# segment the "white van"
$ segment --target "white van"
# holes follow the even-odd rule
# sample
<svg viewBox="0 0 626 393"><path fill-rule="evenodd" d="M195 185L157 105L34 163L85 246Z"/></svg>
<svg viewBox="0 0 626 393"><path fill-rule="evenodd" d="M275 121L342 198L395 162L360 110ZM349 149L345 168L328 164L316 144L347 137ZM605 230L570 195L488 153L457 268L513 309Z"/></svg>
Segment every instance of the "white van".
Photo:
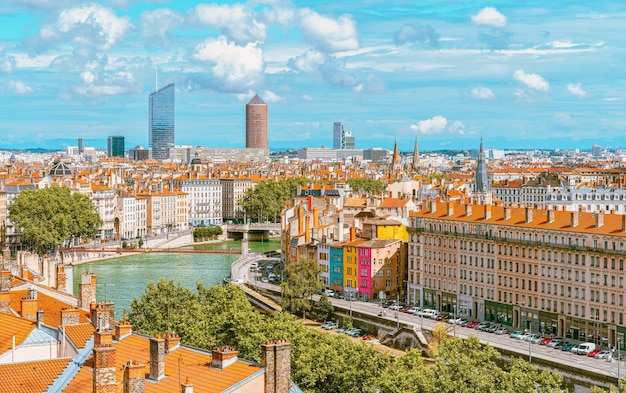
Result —
<svg viewBox="0 0 626 393"><path fill-rule="evenodd" d="M571 352L574 353L581 355L587 355L597 347L594 343L588 343L590 342L586 343L582 343L576 346L571 349Z"/></svg>
<svg viewBox="0 0 626 393"><path fill-rule="evenodd" d="M334 290L330 289L326 289L325 288L324 293L327 297L333 297L334 295Z"/></svg>
<svg viewBox="0 0 626 393"><path fill-rule="evenodd" d="M439 314L438 310L430 309L424 309L417 314L419 315L428 318L436 318L437 314L438 316Z"/></svg>

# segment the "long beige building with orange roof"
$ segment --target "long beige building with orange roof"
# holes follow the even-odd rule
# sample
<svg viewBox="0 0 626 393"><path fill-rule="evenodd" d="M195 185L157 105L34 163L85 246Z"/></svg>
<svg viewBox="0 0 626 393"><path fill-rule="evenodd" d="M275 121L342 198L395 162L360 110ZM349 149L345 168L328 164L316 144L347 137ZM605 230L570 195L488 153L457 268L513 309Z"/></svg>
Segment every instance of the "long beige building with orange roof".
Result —
<svg viewBox="0 0 626 393"><path fill-rule="evenodd" d="M517 328L523 328L584 341L593 340L612 345L623 341L626 331L626 321L624 317L624 268L626 237L626 216L613 214L574 212L538 209L516 205L511 207L430 201L423 204L417 212L411 213L409 232L409 268L407 289L410 302L457 314L463 317L481 319Z"/></svg>

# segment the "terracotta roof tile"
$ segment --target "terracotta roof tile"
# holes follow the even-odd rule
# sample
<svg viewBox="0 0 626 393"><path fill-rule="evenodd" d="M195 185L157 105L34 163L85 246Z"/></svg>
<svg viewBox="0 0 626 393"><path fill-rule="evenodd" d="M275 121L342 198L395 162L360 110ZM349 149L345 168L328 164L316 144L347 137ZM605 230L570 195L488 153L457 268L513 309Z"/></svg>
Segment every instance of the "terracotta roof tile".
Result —
<svg viewBox="0 0 626 393"><path fill-rule="evenodd" d="M35 328L35 322L16 316L5 314L0 314L0 354L3 354L11 349L13 344L13 337L15 337L15 344L18 345L22 343Z"/></svg>
<svg viewBox="0 0 626 393"><path fill-rule="evenodd" d="M65 308L74 308L75 306L62 301L53 297L47 295L39 291L37 294L38 309L42 309L45 310L44 317L44 324L55 328L59 326L61 322L60 311ZM14 310L19 312L21 309L21 299L27 297L27 289L17 290L11 291L11 307ZM88 314L86 310L81 310L80 317L80 322L83 323L88 322Z"/></svg>
<svg viewBox="0 0 626 393"><path fill-rule="evenodd" d="M66 334L75 346L79 349L84 348L86 343L94 333L95 329L91 323L82 323L77 325L65 326L63 328Z"/></svg>
<svg viewBox="0 0 626 393"><path fill-rule="evenodd" d="M70 358L63 358L61 359L5 364L0 365L0 388L3 392L20 393L44 392L54 380L68 365L73 360ZM92 391L90 389L84 391Z"/></svg>

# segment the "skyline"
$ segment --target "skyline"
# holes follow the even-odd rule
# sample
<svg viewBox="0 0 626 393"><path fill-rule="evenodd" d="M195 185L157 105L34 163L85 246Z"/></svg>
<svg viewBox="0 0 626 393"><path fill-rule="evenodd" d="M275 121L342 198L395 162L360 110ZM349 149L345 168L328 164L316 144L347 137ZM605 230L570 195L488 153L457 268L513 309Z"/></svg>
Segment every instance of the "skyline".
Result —
<svg viewBox="0 0 626 393"><path fill-rule="evenodd" d="M590 148L594 144L613 147L626 145L624 110L626 73L622 18L626 13L626 5L604 0L590 5L582 1L554 2L539 7L533 2L474 2L463 4L449 0L393 4L376 0L356 5L327 2L269 1L204 3L167 1L109 0L74 6L71 0L9 0L0 5L0 23L5 27L0 37L0 130L5 138L0 148L59 148L58 141L70 139L99 140L106 146L107 136L124 135L128 147L148 144L148 95L155 91L157 69L159 87L176 83L176 145L203 145L209 147L245 147L245 104L257 93L268 105L269 149L333 146L333 122L340 122L356 139L356 148L380 147L391 150L396 139L401 151L411 151L417 134L421 151L476 148L482 136L486 148Z"/></svg>

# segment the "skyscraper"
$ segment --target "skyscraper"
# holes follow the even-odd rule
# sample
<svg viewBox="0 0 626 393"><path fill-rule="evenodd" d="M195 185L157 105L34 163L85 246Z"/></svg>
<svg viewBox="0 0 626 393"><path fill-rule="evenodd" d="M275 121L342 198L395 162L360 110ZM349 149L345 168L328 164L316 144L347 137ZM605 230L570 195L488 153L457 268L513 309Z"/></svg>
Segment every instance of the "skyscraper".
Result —
<svg viewBox="0 0 626 393"><path fill-rule="evenodd" d="M334 122L333 125L333 149L343 149L345 146L345 132L343 128L343 126L341 122Z"/></svg>
<svg viewBox="0 0 626 393"><path fill-rule="evenodd" d="M150 94L149 99L149 146L152 152L152 158L159 160L164 160L169 158L169 148L174 147L175 129L175 85L172 83Z"/></svg>
<svg viewBox="0 0 626 393"><path fill-rule="evenodd" d="M107 157L124 157L125 155L124 136L109 136L107 142Z"/></svg>
<svg viewBox="0 0 626 393"><path fill-rule="evenodd" d="M246 106L246 148L268 148L268 105L257 95L255 95Z"/></svg>

